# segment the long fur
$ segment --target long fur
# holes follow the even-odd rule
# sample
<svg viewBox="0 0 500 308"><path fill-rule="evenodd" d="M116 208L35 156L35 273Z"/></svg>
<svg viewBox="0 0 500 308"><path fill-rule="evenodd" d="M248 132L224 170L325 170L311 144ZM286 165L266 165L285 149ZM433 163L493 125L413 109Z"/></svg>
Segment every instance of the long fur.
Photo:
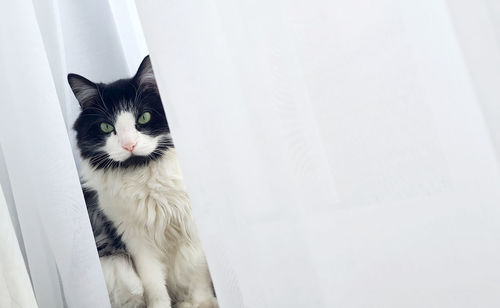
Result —
<svg viewBox="0 0 500 308"><path fill-rule="evenodd" d="M179 305L195 304L192 307L217 307L216 301L212 294L212 287L207 265L194 222L191 214L191 210L174 149L169 149L160 160L150 163L148 166L132 170L113 169L109 170L95 169L89 163L84 163L82 167L82 174L85 189L97 190L103 212L113 221L126 244L132 241L139 241L144 243L152 254L156 255L165 266L165 272L167 288L171 299ZM137 292L129 292L127 297L123 294L129 285L134 285L135 278L132 274L131 282L126 276L106 279L107 283L113 279L113 284L108 286L111 292L110 298L120 299L120 305L134 300L137 296ZM117 265L112 265L110 270L104 269L107 265L103 263L103 269L109 275ZM134 247L127 246L133 256L141 251L133 251Z"/></svg>
<svg viewBox="0 0 500 308"><path fill-rule="evenodd" d="M146 307L143 284L139 277L135 271L131 257L125 254L119 254L102 257L100 259L101 265L106 285L108 290L111 306L114 308L142 308Z"/></svg>
<svg viewBox="0 0 500 308"><path fill-rule="evenodd" d="M83 110L73 126L77 133L77 142L82 162L81 174L87 205L106 282L113 307L130 307L169 308L172 304L177 308L218 308L205 257L191 213L188 196L186 192L164 112L149 58L145 57L135 76L129 79L122 79L109 84L94 83L83 77L75 74L68 75L68 81Z"/></svg>

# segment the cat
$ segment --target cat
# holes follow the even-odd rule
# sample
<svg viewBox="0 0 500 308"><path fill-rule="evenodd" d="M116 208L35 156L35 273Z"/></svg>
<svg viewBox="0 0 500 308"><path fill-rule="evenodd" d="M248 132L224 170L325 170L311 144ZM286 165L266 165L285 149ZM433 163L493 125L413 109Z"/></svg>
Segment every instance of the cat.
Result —
<svg viewBox="0 0 500 308"><path fill-rule="evenodd" d="M77 146L81 159L81 177L88 210L112 306L116 307L187 308L218 308L217 302L206 260L192 215L188 197L183 182L169 128L149 57L145 56L136 73L131 79L123 79L107 84L93 82L77 74L68 74L68 82L81 107L81 111L73 126L76 133Z"/></svg>

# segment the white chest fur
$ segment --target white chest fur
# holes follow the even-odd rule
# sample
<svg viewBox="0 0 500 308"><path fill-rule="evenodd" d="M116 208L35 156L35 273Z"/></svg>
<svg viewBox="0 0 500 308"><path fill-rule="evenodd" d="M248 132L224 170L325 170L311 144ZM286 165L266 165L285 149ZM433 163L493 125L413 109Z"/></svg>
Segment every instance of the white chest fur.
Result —
<svg viewBox="0 0 500 308"><path fill-rule="evenodd" d="M148 166L127 170L94 170L88 164L84 164L82 171L85 186L98 192L99 202L104 212L114 223L120 233L125 233L125 236L140 236L162 250L170 250L182 242L189 242L195 239L196 233L192 230L193 224L189 202L174 149L169 149L159 161L151 162Z"/></svg>
<svg viewBox="0 0 500 308"><path fill-rule="evenodd" d="M86 163L82 164L82 175L85 187L97 191L101 208L116 227L134 260L135 269L138 273L142 282L149 307L170 307L170 294L180 306L217 308L218 304L212 291L210 275L192 216L188 198L174 149L169 149L160 160L151 163L145 167L128 170L95 170ZM130 282L124 284L130 286Z"/></svg>

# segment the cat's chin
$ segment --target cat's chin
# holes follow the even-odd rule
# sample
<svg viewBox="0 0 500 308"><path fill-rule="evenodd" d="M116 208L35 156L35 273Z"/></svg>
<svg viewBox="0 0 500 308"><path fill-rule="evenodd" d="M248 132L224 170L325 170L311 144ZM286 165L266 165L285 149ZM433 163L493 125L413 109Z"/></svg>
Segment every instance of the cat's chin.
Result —
<svg viewBox="0 0 500 308"><path fill-rule="evenodd" d="M122 160L116 160L109 157L105 159L99 158L99 155L95 158L85 159L92 168L96 170L133 170L137 168L145 167L154 162L161 160L167 150L157 151L149 155L129 155L128 159Z"/></svg>
<svg viewBox="0 0 500 308"><path fill-rule="evenodd" d="M118 162L114 165L115 169L131 169L139 167L143 167L147 166L151 163L161 158L162 156L163 155L158 155L154 157L148 156L131 154L126 160Z"/></svg>
<svg viewBox="0 0 500 308"><path fill-rule="evenodd" d="M108 154L111 160L117 163L119 163L124 162L133 157L137 155L135 155L129 152L125 153L121 153L117 155L112 155Z"/></svg>
<svg viewBox="0 0 500 308"><path fill-rule="evenodd" d="M114 161L118 163L123 162L125 162L130 159L139 158L143 157L144 158L150 157L152 156L154 151L158 150L158 145L151 150L149 149L145 150L141 149L137 149L132 152L123 150L124 151L112 152L105 151L109 158Z"/></svg>
<svg viewBox="0 0 500 308"><path fill-rule="evenodd" d="M160 160L173 146L170 139L165 139L152 151L144 151L140 150L135 153L128 152L126 153L114 152L112 156L108 151L102 151L91 153L83 153L80 150L80 155L83 160L88 162L89 166L96 170L131 170L142 167L146 167L151 163ZM146 152L150 154L142 154Z"/></svg>

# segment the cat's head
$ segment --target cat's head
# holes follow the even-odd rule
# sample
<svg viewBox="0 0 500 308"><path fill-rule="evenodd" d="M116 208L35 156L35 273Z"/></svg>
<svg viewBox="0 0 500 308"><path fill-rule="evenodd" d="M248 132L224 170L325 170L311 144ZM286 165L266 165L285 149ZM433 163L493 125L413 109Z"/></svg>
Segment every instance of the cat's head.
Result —
<svg viewBox="0 0 500 308"><path fill-rule="evenodd" d="M81 76L74 74L68 74L68 81L81 107L81 112L73 127L76 132L77 144L83 159L88 161L94 168L103 169L127 168L145 166L150 162L159 159L173 145L170 137L168 125L154 76L149 55L142 62L135 76L129 79L123 79L107 84L92 82Z"/></svg>

